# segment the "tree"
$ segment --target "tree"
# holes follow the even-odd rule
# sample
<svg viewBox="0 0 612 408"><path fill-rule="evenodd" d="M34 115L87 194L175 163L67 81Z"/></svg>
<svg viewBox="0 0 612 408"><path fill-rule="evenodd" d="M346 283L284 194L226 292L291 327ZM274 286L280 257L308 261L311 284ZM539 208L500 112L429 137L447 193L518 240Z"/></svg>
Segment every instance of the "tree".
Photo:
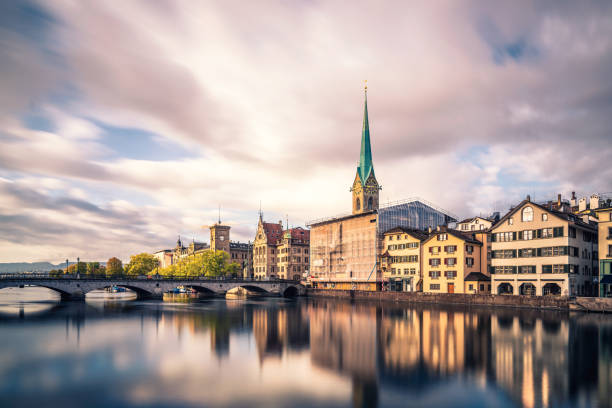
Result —
<svg viewBox="0 0 612 408"><path fill-rule="evenodd" d="M227 264L225 268L225 275L228 276L236 277L240 274L241 270L241 265L235 262L234 262Z"/></svg>
<svg viewBox="0 0 612 408"><path fill-rule="evenodd" d="M87 271L87 266L85 262L79 262L68 266L67 270L66 271L67 274L77 274L77 273L81 274L85 274ZM77 269L77 264L78 266L78 272Z"/></svg>
<svg viewBox="0 0 612 408"><path fill-rule="evenodd" d="M126 274L133 276L146 275L152 271L159 266L159 262L157 258L151 254L145 253L140 254L131 256L129 264L125 267Z"/></svg>
<svg viewBox="0 0 612 408"><path fill-rule="evenodd" d="M210 277L215 277L224 275L226 271L225 265L229 259L229 255L227 252L218 250L216 251L210 250L204 252L203 255L202 264L204 271L205 276Z"/></svg>
<svg viewBox="0 0 612 408"><path fill-rule="evenodd" d="M95 275L99 273L100 271L100 263L98 262L90 262L86 264L86 271L87 275Z"/></svg>
<svg viewBox="0 0 612 408"><path fill-rule="evenodd" d="M54 269L50 271L49 272L49 276L52 277L58 277L60 276L65 272L61 269Z"/></svg>
<svg viewBox="0 0 612 408"><path fill-rule="evenodd" d="M108 277L112 277L117 276L123 274L123 268L122 261L115 257L109 258L106 264L106 276Z"/></svg>

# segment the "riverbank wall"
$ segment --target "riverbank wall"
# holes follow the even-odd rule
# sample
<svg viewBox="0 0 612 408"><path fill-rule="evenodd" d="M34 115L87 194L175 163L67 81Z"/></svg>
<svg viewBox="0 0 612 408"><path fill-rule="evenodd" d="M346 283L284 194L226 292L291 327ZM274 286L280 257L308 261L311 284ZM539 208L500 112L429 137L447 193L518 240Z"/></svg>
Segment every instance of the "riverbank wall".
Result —
<svg viewBox="0 0 612 408"><path fill-rule="evenodd" d="M612 313L612 299L592 298L584 298L570 299L561 297L543 296L521 296L474 294L450 294L442 293L438 294L414 292L386 292L316 289L309 288L306 294L310 297L320 297L369 301L406 303L453 304L490 307L505 307L562 310L607 312Z"/></svg>

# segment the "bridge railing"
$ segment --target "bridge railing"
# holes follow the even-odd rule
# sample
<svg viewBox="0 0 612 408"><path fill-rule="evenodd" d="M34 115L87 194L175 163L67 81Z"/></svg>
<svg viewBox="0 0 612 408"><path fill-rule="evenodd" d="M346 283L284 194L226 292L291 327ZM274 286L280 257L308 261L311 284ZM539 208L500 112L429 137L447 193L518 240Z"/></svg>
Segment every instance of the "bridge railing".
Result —
<svg viewBox="0 0 612 408"><path fill-rule="evenodd" d="M43 273L5 273L0 275L0 280L42 280L70 280L74 279L87 280L111 281L123 280L146 281L188 281L211 282L232 282L275 283L299 283L299 281L280 279L259 279L239 277L214 277L198 276L176 275L172 276L158 275L144 275L140 276L130 275L118 275L112 276L83 274L79 275L75 274L66 274L55 276Z"/></svg>

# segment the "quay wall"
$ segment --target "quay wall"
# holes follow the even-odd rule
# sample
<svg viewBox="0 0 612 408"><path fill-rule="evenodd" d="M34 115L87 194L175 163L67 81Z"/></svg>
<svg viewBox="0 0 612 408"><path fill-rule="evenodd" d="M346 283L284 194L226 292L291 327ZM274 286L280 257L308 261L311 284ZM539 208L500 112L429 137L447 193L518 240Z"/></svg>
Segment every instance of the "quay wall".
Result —
<svg viewBox="0 0 612 408"><path fill-rule="evenodd" d="M307 288L307 296L312 297L323 297L345 299L365 300L381 302L421 303L444 304L455 304L481 306L506 307L529 308L563 310L569 310L572 300L562 297L542 296L520 296L477 294L420 293L421 292L392 292L370 291L317 289ZM612 312L612 302L607 310L598 309L598 311L608 311Z"/></svg>

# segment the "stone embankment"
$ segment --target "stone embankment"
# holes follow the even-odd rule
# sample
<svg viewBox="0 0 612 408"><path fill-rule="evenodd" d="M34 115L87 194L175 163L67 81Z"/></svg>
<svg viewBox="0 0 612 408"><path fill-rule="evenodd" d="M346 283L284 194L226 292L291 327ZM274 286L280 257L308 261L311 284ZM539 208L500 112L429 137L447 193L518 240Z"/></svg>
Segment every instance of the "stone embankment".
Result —
<svg viewBox="0 0 612 408"><path fill-rule="evenodd" d="M581 311L612 312L612 299L600 298L582 298L570 299L562 297L544 296L521 296L474 294L442 294L399 292L379 292L340 290L312 289L307 289L307 296L316 297L327 297L343 299L368 300L380 302L417 303L446 304L457 304L474 306L497 307L507 307Z"/></svg>

